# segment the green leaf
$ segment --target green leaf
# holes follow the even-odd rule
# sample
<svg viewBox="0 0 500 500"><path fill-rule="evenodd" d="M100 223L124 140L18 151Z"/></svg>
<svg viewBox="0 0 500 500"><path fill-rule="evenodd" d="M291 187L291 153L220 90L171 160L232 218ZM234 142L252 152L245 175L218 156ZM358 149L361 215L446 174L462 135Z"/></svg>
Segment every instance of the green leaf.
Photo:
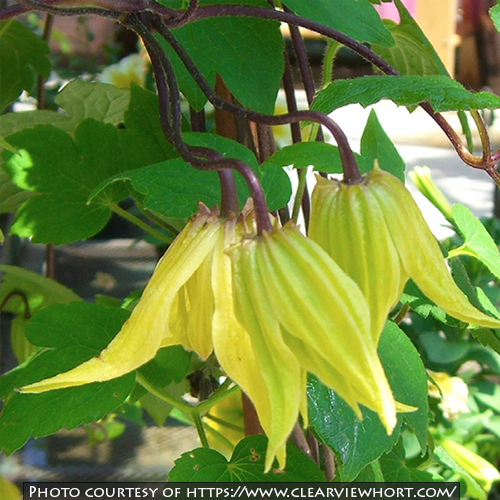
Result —
<svg viewBox="0 0 500 500"><path fill-rule="evenodd" d="M0 446L8 455L19 448L32 436L36 438L54 433L63 427L71 429L79 425L98 420L122 404L132 389L135 381L134 373L107 382L90 384L83 386L46 392L39 394L23 394L11 391L15 388L64 372L99 354L118 332L130 313L120 308L105 308L82 302L74 302L70 304L58 304L44 309L35 315L26 325L26 336L32 344L50 348L40 351L23 364L0 378L0 392L4 398L9 395L5 400L0 421Z"/></svg>
<svg viewBox="0 0 500 500"><path fill-rule="evenodd" d="M500 97L487 92L481 92L473 93L468 91L459 83L445 76L368 76L354 79L333 81L328 87L318 93L311 108L325 113L329 113L336 109L357 102L366 107L383 99L390 99L398 105L411 106L428 101L437 112L450 110L493 109L500 107Z"/></svg>
<svg viewBox="0 0 500 500"><path fill-rule="evenodd" d="M38 193L38 196L28 199L19 210L11 229L13 233L26 237L32 236L34 242L61 244L88 238L103 228L110 216L109 202L123 198L123 194L113 187L98 199L87 203L91 190L103 180L121 170L120 153L118 146L117 130L111 125L88 119L81 123L75 132L75 140L63 131L50 125L43 125L12 135L9 140L19 148L20 155L4 152L5 168L13 181L18 187Z"/></svg>
<svg viewBox="0 0 500 500"><path fill-rule="evenodd" d="M264 171L269 168L275 168L289 166L296 168L302 168L312 166L315 171L327 173L342 173L342 166L337 146L328 143L320 142L301 142L283 147L262 163L261 167ZM372 170L373 162L362 157L358 154L354 153L357 163L362 173Z"/></svg>
<svg viewBox="0 0 500 500"><path fill-rule="evenodd" d="M130 100L130 89L119 89L112 85L101 83L94 83L75 80L65 85L55 98L56 103L65 113L42 110L10 113L0 116L0 134L7 136L27 128L32 128L37 125L49 124L59 128L72 135L78 126L84 119L89 118L116 125L124 121L124 114Z"/></svg>
<svg viewBox="0 0 500 500"><path fill-rule="evenodd" d="M400 0L394 0L399 13L401 23L397 24L387 19L385 23L393 37L395 42L395 46L389 47L374 44L371 48L402 75L438 75L449 76L448 72L431 44L406 8Z"/></svg>
<svg viewBox="0 0 500 500"><path fill-rule="evenodd" d="M298 15L323 24L341 32L361 42L375 43L390 46L394 44L391 34L384 25L375 9L367 0L337 0L333 2L329 0L316 0L313 2L298 0L285 0L284 3Z"/></svg>
<svg viewBox="0 0 500 500"><path fill-rule="evenodd" d="M359 421L350 407L336 393L320 383L315 377L310 376L308 383L309 417L309 426L316 436L334 451L341 463L338 467L339 478L346 482L352 481L366 465L376 459L383 453L391 449L397 441L401 428L401 420L394 430L392 436L388 436L380 421L375 413L367 409L363 409L363 420Z"/></svg>
<svg viewBox="0 0 500 500"><path fill-rule="evenodd" d="M214 17L193 22L172 31L174 35L191 57L198 68L213 88L215 81L215 73L219 74L230 91L243 106L267 114L272 114L283 74L283 57L284 43L279 28L279 23L263 19L248 17ZM200 111L206 102L206 99L175 53L164 41L160 40L169 55L178 79L180 89L193 108ZM252 2L265 6L266 2Z"/></svg>
<svg viewBox="0 0 500 500"><path fill-rule="evenodd" d="M15 291L21 292L26 296L31 314L43 308L53 304L60 304L83 300L70 289L55 281L28 270L16 266L4 265L0 265L0 271L2 274L2 280L0 286L0 303L10 294ZM24 303L18 296L14 295L5 305L4 310L20 315L24 313Z"/></svg>
<svg viewBox="0 0 500 500"><path fill-rule="evenodd" d="M497 31L500 31L500 4L498 3L494 6L490 8L489 13L490 16Z"/></svg>
<svg viewBox="0 0 500 500"><path fill-rule="evenodd" d="M141 203L147 209L170 218L183 218L191 216L197 209L198 203L202 202L210 207L220 203L221 190L217 172L198 170L179 158L121 173L105 180L91 193L89 199L93 200L104 189L116 182L130 182L135 190L145 196ZM279 167L265 166L262 170L258 168L255 157L252 152L239 143L217 135L196 133L187 133L182 136L189 145L215 149L224 156L240 159L249 165L255 171L261 182L269 209L274 210L279 209L287 203L291 195L290 181L286 173ZM250 195L247 185L239 174L234 173L241 207Z"/></svg>
<svg viewBox="0 0 500 500"><path fill-rule="evenodd" d="M247 17L214 17L193 22L172 31L174 35L191 57L198 68L213 88L215 81L215 73L219 74L230 91L243 106L267 114L272 115L284 68L283 57L284 43L279 28L279 23L262 19ZM193 108L200 111L205 104L206 99L171 48L161 40L171 59L178 79L180 89ZM251 2L256 4L266 6L266 2Z"/></svg>
<svg viewBox="0 0 500 500"><path fill-rule="evenodd" d="M10 180L6 172L0 169L0 213L15 213L19 208L27 199L31 198L34 194L19 188Z"/></svg>
<svg viewBox="0 0 500 500"><path fill-rule="evenodd" d="M123 186L113 186L92 202L86 203L91 191L103 180L121 171L142 166L175 156L174 150L165 138L159 123L157 97L153 94L136 87L131 90L130 104L125 116L125 129L117 130L111 125L89 119L84 120L76 129L74 138L57 128L49 125L35 127L10 136L9 140L20 148L21 156L4 153L7 163L5 167L15 184L20 188L34 192L39 195L28 200L19 210L11 231L22 236L33 236L35 242L52 242L57 244L84 239L98 232L106 223L110 215L109 203L124 198ZM106 105L101 111L105 114Z"/></svg>
<svg viewBox="0 0 500 500"><path fill-rule="evenodd" d="M183 454L180 458L175 461L175 465L169 474L169 482L325 482L324 475L308 457L291 445L287 445L287 465L284 471L274 471L264 474L264 461L268 439L261 435L247 437L238 443L229 461L217 451L204 448L199 448Z"/></svg>
<svg viewBox="0 0 500 500"><path fill-rule="evenodd" d="M410 483L417 482L441 482L443 478L436 478L432 473L414 468L408 465L405 458L405 452L402 439L391 451L391 452L381 457L379 463L385 482L406 482Z"/></svg>
<svg viewBox="0 0 500 500"><path fill-rule="evenodd" d="M436 363L440 365L459 362L461 360L466 356L470 346L470 342L465 340L449 340L440 336L437 332L426 332L419 335L419 340L425 350L428 360L432 363Z"/></svg>
<svg viewBox="0 0 500 500"><path fill-rule="evenodd" d="M411 308L411 309L424 318L428 318L430 315L441 322L454 327L464 327L465 324L446 314L442 309L437 306L424 295L413 281L409 280L406 285L400 300L402 304L408 304Z"/></svg>
<svg viewBox="0 0 500 500"><path fill-rule="evenodd" d="M420 356L414 345L403 331L393 321L387 321L380 340L378 351L396 400L405 404L416 407L417 411L400 414L413 431L418 439L422 452L426 451L427 443L428 411L428 387L426 371Z"/></svg>
<svg viewBox="0 0 500 500"><path fill-rule="evenodd" d="M488 380L478 380L471 383L470 387L474 389L474 398L485 406L494 410L497 415L500 411L500 387L495 383Z"/></svg>
<svg viewBox="0 0 500 500"><path fill-rule="evenodd" d="M153 164L169 158L173 158L178 156L173 147L166 139L160 124L158 97L154 94L134 84L130 90L130 99L129 106L125 112L125 128L119 130L118 135L122 166L121 171Z"/></svg>
<svg viewBox="0 0 500 500"><path fill-rule="evenodd" d="M140 374L144 377L154 386L162 388L174 382L178 383L182 381L186 375L189 369L192 353L184 350L182 346L177 345L160 349L154 358L139 369Z"/></svg>
<svg viewBox="0 0 500 500"><path fill-rule="evenodd" d="M360 148L361 154L365 160L373 165L374 161L377 160L380 167L394 175L404 182L405 163L392 142L382 127L378 119L375 111L371 110L369 117L362 135Z"/></svg>
<svg viewBox="0 0 500 500"><path fill-rule="evenodd" d="M40 74L45 77L49 76L51 66L47 56L49 52L47 44L36 36L30 29L19 22L12 20L0 22L0 112L4 110L7 105L17 99L23 90L31 91L35 80L35 74Z"/></svg>
<svg viewBox="0 0 500 500"><path fill-rule="evenodd" d="M476 218L468 208L460 204L454 204L452 208L452 212L454 220L465 242L460 248L450 251L450 256L464 254L470 255L481 261L491 272L497 279L500 279L500 253L497 246L488 232L481 222Z"/></svg>
<svg viewBox="0 0 500 500"><path fill-rule="evenodd" d="M393 322L388 322L385 327L379 344L379 353L390 384L397 401L416 407L418 411L398 415L399 423L392 435L388 436L376 414L368 409L363 409L363 420L359 421L349 406L333 391L325 387L314 377L309 378L308 389L310 426L314 433L336 453L342 464L338 468L340 480L348 482L353 480L365 466L392 448L399 438L402 420L405 420L415 433L423 451L426 447L428 403L427 402L427 378L423 364L415 348L403 332Z"/></svg>

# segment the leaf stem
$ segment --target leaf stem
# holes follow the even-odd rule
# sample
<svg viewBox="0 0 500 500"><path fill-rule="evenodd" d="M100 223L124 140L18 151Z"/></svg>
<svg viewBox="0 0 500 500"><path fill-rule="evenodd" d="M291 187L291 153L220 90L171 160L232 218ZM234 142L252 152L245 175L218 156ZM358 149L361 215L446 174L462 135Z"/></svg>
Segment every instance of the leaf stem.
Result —
<svg viewBox="0 0 500 500"><path fill-rule="evenodd" d="M300 210L302 205L303 197L305 191L307 178L308 168L306 167L304 168L298 169L298 183L291 216L292 219L296 224L297 222Z"/></svg>
<svg viewBox="0 0 500 500"><path fill-rule="evenodd" d="M344 182L349 183L360 182L361 176L353 152L349 144L347 137L338 124L325 114L311 110L295 111L280 115L265 115L239 106L220 98L215 93L207 81L200 72L187 52L164 25L156 22L155 26L160 34L169 44L177 54L188 71L207 98L213 105L236 115L264 125L281 125L304 121L310 121L319 123L328 129L337 143L344 171Z"/></svg>
<svg viewBox="0 0 500 500"><path fill-rule="evenodd" d="M137 217L133 215L127 211L121 208L117 203L111 202L109 205L109 207L113 212L137 226L142 229L147 233L158 239L163 242L169 244L172 242L172 238L169 238L165 235L153 228Z"/></svg>
<svg viewBox="0 0 500 500"><path fill-rule="evenodd" d="M201 444L204 448L210 448L204 427L201 417L199 413L195 411L193 411L191 415L193 419Z"/></svg>
<svg viewBox="0 0 500 500"><path fill-rule="evenodd" d="M208 413L211 408L216 404L239 390L239 386L235 385L231 386L232 382L230 379L227 379L225 383L220 387L211 395L209 399L203 401L196 406L197 411L203 416L204 414Z"/></svg>
<svg viewBox="0 0 500 500"><path fill-rule="evenodd" d="M158 388L153 385L142 375L138 372L136 372L136 379L138 383L159 399L169 404L185 415L190 416L192 415L193 406L183 401L173 397L166 391Z"/></svg>
<svg viewBox="0 0 500 500"><path fill-rule="evenodd" d="M29 302L26 294L19 290L13 290L7 294L0 303L0 313L3 311L9 301L14 297L19 297L23 303L24 308L23 319L30 319L31 317Z"/></svg>

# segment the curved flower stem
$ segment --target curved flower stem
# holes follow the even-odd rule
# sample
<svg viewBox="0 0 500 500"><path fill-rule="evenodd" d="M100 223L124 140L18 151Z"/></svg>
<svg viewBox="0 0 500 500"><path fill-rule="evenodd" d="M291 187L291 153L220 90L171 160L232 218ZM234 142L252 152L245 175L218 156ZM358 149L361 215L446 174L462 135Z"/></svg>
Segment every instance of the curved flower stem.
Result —
<svg viewBox="0 0 500 500"><path fill-rule="evenodd" d="M483 155L483 162L486 163L488 162L491 156L491 144L485 124L478 110L470 110L471 115L473 118L477 128L480 138L482 147Z"/></svg>
<svg viewBox="0 0 500 500"><path fill-rule="evenodd" d="M131 8L129 2L117 1L116 6L124 10L114 8L113 3L107 2L103 2L106 6L102 8L98 6L72 7L71 2L63 2L56 0L43 1L39 0L18 0L20 4L27 8L29 10L36 10L59 16L69 16L98 15L107 18L117 20L119 19L123 12L127 12L127 8ZM140 10L140 7L129 9L132 10ZM93 2L96 4L101 3L99 2Z"/></svg>
<svg viewBox="0 0 500 500"><path fill-rule="evenodd" d="M185 24L191 20L195 13L198 7L199 0L190 0L188 6L182 14L168 21L170 27L180 26Z"/></svg>
<svg viewBox="0 0 500 500"><path fill-rule="evenodd" d="M154 25L163 38L168 42L179 57L188 71L207 98L213 105L236 115L244 117L254 122L266 125L281 125L304 121L310 121L319 123L328 129L337 143L344 171L344 176L347 183L359 182L361 178L353 152L350 146L346 135L336 122L321 112L310 110L296 111L280 115L266 115L247 109L224 100L217 96L206 80L201 74L195 64L182 46L163 24L156 22Z"/></svg>
<svg viewBox="0 0 500 500"><path fill-rule="evenodd" d="M36 7L31 7L24 5L16 4L18 5L13 5L0 10L0 21L8 20L19 16L36 9Z"/></svg>
<svg viewBox="0 0 500 500"><path fill-rule="evenodd" d="M199 414L202 416L209 412L213 406L236 392L241 389L236 385L232 385L232 381L228 378L209 398L200 403L195 407Z"/></svg>
<svg viewBox="0 0 500 500"><path fill-rule="evenodd" d="M241 161L236 159L225 158L217 152L204 148L189 148L182 139L181 124L180 96L171 64L166 55L155 38L141 20L135 16L130 16L128 22L142 38L150 56L155 74L160 106L160 122L165 135L178 151L183 159L188 162L194 167L203 170L219 170L230 168L238 171L244 178L253 196L257 223L259 233L271 230L271 225L263 191L257 176L248 165ZM222 179L226 186L224 204L227 209L237 211L238 203L235 186L233 186L229 176L223 174ZM200 160L195 154L205 157L210 157L209 161Z"/></svg>
<svg viewBox="0 0 500 500"><path fill-rule="evenodd" d="M141 220L120 207L115 203L110 203L109 207L113 212L144 230L147 233L165 243L169 244L172 242L172 238L168 238L167 236L156 230Z"/></svg>
<svg viewBox="0 0 500 500"><path fill-rule="evenodd" d="M291 219L296 223L297 223L300 210L302 203L303 196L305 192L308 169L309 168L305 167L298 170L298 185L296 190L296 194L292 210Z"/></svg>
<svg viewBox="0 0 500 500"><path fill-rule="evenodd" d="M19 290L13 290L7 294L0 303L0 312L2 312L6 306L9 301L14 297L19 297L23 303L24 308L23 319L30 319L31 317L29 302L26 294Z"/></svg>
<svg viewBox="0 0 500 500"><path fill-rule="evenodd" d="M474 168L484 168L483 162L483 158L476 157L476 156L469 152L468 148L463 143L458 135L444 117L439 113L435 112L429 103L425 102L420 105L440 127L446 135L450 141L460 158L468 165Z"/></svg>

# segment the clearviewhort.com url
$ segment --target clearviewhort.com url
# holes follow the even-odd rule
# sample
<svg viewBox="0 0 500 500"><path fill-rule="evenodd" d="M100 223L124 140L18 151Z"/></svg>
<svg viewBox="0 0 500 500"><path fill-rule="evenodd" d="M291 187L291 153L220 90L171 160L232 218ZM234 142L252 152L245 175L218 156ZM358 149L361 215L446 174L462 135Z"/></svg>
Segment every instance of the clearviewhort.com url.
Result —
<svg viewBox="0 0 500 500"><path fill-rule="evenodd" d="M253 498L356 498L445 498L447 499L459 496L459 486L457 483L451 490L448 486L443 488L437 487L418 487L413 486L395 487L360 487L356 486L340 487L310 487L280 488L250 487L245 485L239 486L236 489L230 488L219 489L216 493L216 498Z"/></svg>
<svg viewBox="0 0 500 500"><path fill-rule="evenodd" d="M435 499L460 500L460 486L458 482L450 483L404 483L309 483L305 484L289 483L207 483L190 484L186 483L23 483L24 499L62 499L72 498L77 500L90 499L164 499L187 500L210 499L278 500L285 499L362 499L366 500L393 499Z"/></svg>

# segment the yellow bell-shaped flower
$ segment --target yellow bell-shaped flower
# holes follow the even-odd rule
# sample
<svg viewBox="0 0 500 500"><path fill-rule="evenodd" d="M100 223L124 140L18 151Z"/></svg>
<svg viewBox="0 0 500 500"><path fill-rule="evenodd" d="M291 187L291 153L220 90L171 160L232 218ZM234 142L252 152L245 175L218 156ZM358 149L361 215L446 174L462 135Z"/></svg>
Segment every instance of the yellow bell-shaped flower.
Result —
<svg viewBox="0 0 500 500"><path fill-rule="evenodd" d="M200 209L170 246L158 263L151 279L145 289L139 302L120 331L103 351L98 355L68 371L21 388L21 392L37 393L55 389L77 386L93 382L102 382L121 376L134 370L152 359L161 347L180 344L198 353L202 358L206 358L213 350L211 336L211 315L206 309L214 308L207 268L211 263L212 254L217 241L221 238L223 226L217 215L202 205ZM209 287L200 291L195 287L200 282ZM203 302L199 299L203 293Z"/></svg>
<svg viewBox="0 0 500 500"><path fill-rule="evenodd" d="M371 333L373 339L377 342L388 314L397 302L408 279L412 279L425 295L451 316L465 322L492 328L500 328L500 322L476 309L457 286L449 272L439 246L411 195L399 179L375 165L372 171L365 175L359 183L347 184L341 181L318 178L313 194L309 236L321 246L360 287L369 305L372 322Z"/></svg>
<svg viewBox="0 0 500 500"><path fill-rule="evenodd" d="M274 397L275 404L289 405L290 429L301 407L302 397L295 392L297 387L305 393L305 387L297 382L304 379L305 372L314 373L324 383L333 389L361 416L359 404L366 406L378 414L388 433L391 433L396 423L396 411L395 402L377 352L377 347L370 334L370 315L366 300L356 283L314 242L300 233L297 227L291 223L256 237L244 239L230 251L233 267L233 281L236 317L249 335L252 348L262 369L262 374ZM265 367L260 363L266 359Z"/></svg>
<svg viewBox="0 0 500 500"><path fill-rule="evenodd" d="M370 335L370 314L366 300L358 286L318 245L304 235L292 223L258 235L252 211L247 207L239 216L233 215L223 219L202 205L161 259L139 302L119 333L99 355L66 372L21 388L22 392L34 393L112 379L134 370L154 357L160 347L179 344L205 358L214 350L222 369L249 397L255 406L261 425L269 440L265 463L266 472L270 469L276 456L281 467L285 466L287 441L300 413L307 426L306 380L308 372L314 373L326 384L338 392L361 418L360 403L376 412L390 434L396 424L396 405L377 352L377 344Z"/></svg>

